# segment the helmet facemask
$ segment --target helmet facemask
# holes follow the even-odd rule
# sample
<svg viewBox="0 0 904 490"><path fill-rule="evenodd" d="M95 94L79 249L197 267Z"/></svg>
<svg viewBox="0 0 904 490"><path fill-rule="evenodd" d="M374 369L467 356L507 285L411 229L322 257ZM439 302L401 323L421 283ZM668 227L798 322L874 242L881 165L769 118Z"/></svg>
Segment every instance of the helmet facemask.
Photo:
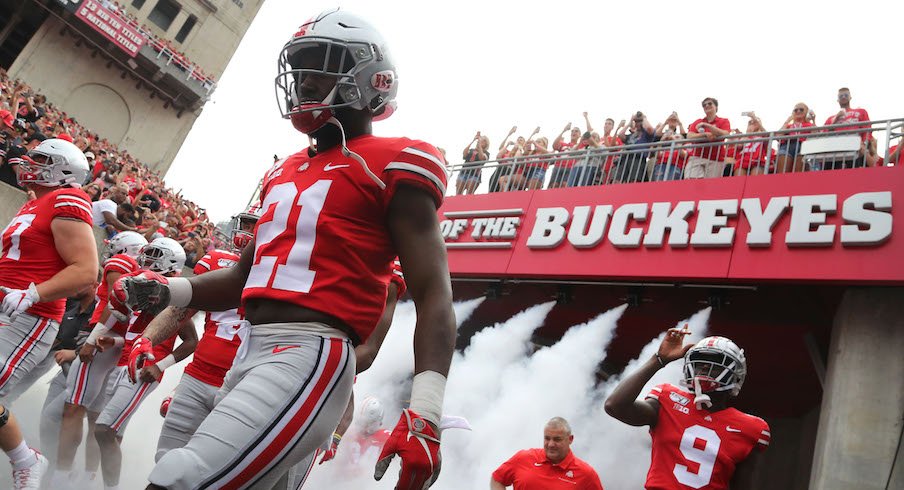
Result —
<svg viewBox="0 0 904 490"><path fill-rule="evenodd" d="M254 228L260 217L249 213L241 213L234 217L231 228L231 234L232 246L237 252L241 252L244 248L250 244L254 237Z"/></svg>
<svg viewBox="0 0 904 490"><path fill-rule="evenodd" d="M172 251L166 248L151 243L143 247L137 261L140 267L162 274L171 272L176 259Z"/></svg>
<svg viewBox="0 0 904 490"><path fill-rule="evenodd" d="M683 368L684 376L682 385L694 392L696 396L694 402L698 409L712 407L712 401L708 393L730 391L732 396L736 396L740 390L744 377L746 368L743 362L731 355L719 349L700 347L694 347L686 354Z"/></svg>

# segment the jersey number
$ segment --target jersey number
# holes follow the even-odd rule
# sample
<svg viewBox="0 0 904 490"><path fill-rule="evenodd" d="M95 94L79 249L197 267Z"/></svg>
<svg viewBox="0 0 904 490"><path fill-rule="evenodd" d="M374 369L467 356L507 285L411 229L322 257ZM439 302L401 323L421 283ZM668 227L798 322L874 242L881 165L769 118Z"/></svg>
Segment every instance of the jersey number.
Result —
<svg viewBox="0 0 904 490"><path fill-rule="evenodd" d="M20 246L20 241L21 235L25 230L31 226L36 216L35 214L23 214L25 215L16 216L4 231L2 235L3 237L9 236L10 246L9 250L4 250L2 257L18 261L21 255Z"/></svg>
<svg viewBox="0 0 904 490"><path fill-rule="evenodd" d="M271 206L275 206L272 219L258 226L255 239L256 243L256 250L262 250L273 240L288 230L290 213L296 205L300 208L294 232L295 239L285 259L285 264L276 264L281 257L277 255L261 255L251 269L245 287L267 287L272 280L271 288L308 294L312 286L316 272L310 269L310 261L316 237L316 226L332 181L328 180L319 180L300 193L294 182L288 182L274 186L267 194L261 208L265 213Z"/></svg>
<svg viewBox="0 0 904 490"><path fill-rule="evenodd" d="M687 466L680 464L676 464L673 473L678 481L684 485L694 488L702 488L710 483L715 463L721 443L721 439L715 431L695 424L684 431L680 444L680 451L687 460L699 464L697 472L690 472ZM703 444L694 444L698 440L702 440Z"/></svg>

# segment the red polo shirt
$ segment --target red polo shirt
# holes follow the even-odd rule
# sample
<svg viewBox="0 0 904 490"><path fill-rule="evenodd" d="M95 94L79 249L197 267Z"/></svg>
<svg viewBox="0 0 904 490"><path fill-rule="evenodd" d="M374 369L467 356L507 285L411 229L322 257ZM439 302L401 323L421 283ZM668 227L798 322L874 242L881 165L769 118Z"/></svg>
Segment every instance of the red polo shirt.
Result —
<svg viewBox="0 0 904 490"><path fill-rule="evenodd" d="M492 479L506 486L514 486L514 490L557 490L561 489L576 490L604 490L597 473L590 465L574 456L572 451L559 464L553 464L545 457L545 451L541 448L520 450L493 472Z"/></svg>
<svg viewBox="0 0 904 490"><path fill-rule="evenodd" d="M716 161L724 161L725 155L725 146L711 146L702 148L693 148L689 151L689 155ZM731 126L728 119L716 116L710 124L722 130L731 132ZM693 122L688 128L688 134L694 134L699 133L698 128L698 124L710 122L704 117ZM707 143L714 143L724 138L717 137L716 140L710 141L704 138L691 140L691 142L700 144ZM702 133L712 133L708 129Z"/></svg>

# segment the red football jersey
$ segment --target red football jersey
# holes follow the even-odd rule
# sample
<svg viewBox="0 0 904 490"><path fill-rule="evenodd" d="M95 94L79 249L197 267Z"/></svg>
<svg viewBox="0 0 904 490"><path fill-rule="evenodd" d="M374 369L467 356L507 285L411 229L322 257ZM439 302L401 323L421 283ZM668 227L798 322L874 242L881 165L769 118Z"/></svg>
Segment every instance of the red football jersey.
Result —
<svg viewBox="0 0 904 490"><path fill-rule="evenodd" d="M57 251L50 223L57 218L77 220L92 225L92 208L87 194L80 189L66 188L59 188L37 199L26 202L2 233L2 254L0 254L0 285L15 289L27 289L30 283L39 284L49 279L65 268L66 264ZM28 313L61 322L67 300L63 298L55 301L37 303L29 309Z"/></svg>
<svg viewBox="0 0 904 490"><path fill-rule="evenodd" d="M737 465L748 457L754 449L765 450L770 440L769 426L764 420L731 408L716 411L698 410L693 402L694 396L670 384L662 384L653 388L646 398L659 401L658 421L650 431L652 442L651 464L645 487L648 490L679 490L683 489L714 490L728 489L730 481Z"/></svg>
<svg viewBox="0 0 904 490"><path fill-rule="evenodd" d="M125 254L118 254L109 258L103 265L102 279L96 291L96 295L97 301L95 309L89 322L90 327L99 322L103 311L107 308L109 299L108 274L113 272L125 275L140 269L135 259ZM113 330L122 335L125 331L124 324L121 330L116 325Z"/></svg>
<svg viewBox="0 0 904 490"><path fill-rule="evenodd" d="M225 312L206 312L204 332L196 347L192 361L185 367L185 373L205 383L218 387L222 386L225 375L231 367L242 339L237 334L243 322L243 316L238 309L233 309ZM234 266L238 262L240 257L234 253L221 250L215 250L210 252L197 262L193 272L197 275L210 271Z"/></svg>
<svg viewBox="0 0 904 490"><path fill-rule="evenodd" d="M351 327L357 335L356 344L365 341L379 320L385 303L387 286L392 273L391 264L397 254L386 225L388 206L400 184L415 186L430 194L438 207L442 204L446 186L446 170L440 153L430 144L405 138L383 138L368 135L348 140L349 149L363 157L371 171L387 185L383 191L355 159L343 156L337 147L311 157L307 150L293 155L269 172L262 186L262 215L255 228L256 244L253 264L243 292L243 303L254 298L263 298L291 303L336 317Z"/></svg>

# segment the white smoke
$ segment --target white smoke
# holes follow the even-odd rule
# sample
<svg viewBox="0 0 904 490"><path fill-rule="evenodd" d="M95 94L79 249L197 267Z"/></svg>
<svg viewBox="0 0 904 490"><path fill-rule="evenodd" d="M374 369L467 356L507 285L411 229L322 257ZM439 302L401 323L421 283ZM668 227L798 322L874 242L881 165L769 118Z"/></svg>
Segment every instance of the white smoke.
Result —
<svg viewBox="0 0 904 490"><path fill-rule="evenodd" d="M499 324L485 328L473 336L467 349L454 355L447 387L445 413L467 417L473 431L450 429L443 434L443 475L433 488L440 490L457 490L463 488L486 488L492 471L519 449L542 446L542 427L553 415L568 418L575 434L574 453L595 467L606 488L641 488L650 462L650 440L646 429L627 426L606 415L601 404L622 377L614 377L596 386L596 371L615 332L616 323L627 307L623 305L568 330L559 343L534 351L530 339L534 331L541 326L555 303L538 304ZM377 396L385 406L384 426L391 429L403 404L407 402L413 365L412 344L416 313L412 302L399 303L393 325L372 368L358 377L354 394L359 401L370 395ZM160 401L172 391L181 376L183 363L168 370L161 386L148 398L130 422L123 444L123 468L120 488L144 488L153 465L153 457L162 420L158 413ZM305 489L336 489L393 488L398 464L394 463L381 483L373 481L372 472L378 450L371 450L353 467L348 460L348 448L341 444L336 460L315 467ZM37 443L39 416L50 374L21 397L12 408L21 421L28 441ZM690 325L692 343L706 335L709 307L674 326ZM681 375L681 364L679 360L659 371L643 390L642 396L654 385L665 382L677 384ZM655 353L668 325L663 325L663 334L651 340L624 371L628 375ZM459 325L481 304L483 298L454 304ZM0 488L10 488L9 472L0 472ZM84 459L80 450L75 467L80 468Z"/></svg>
<svg viewBox="0 0 904 490"><path fill-rule="evenodd" d="M492 470L520 449L542 446L542 430L546 421L553 416L562 416L570 421L575 434L574 453L595 467L606 488L641 488L649 465L650 441L646 429L627 426L609 417L602 409L603 402L620 378L595 386L596 370L615 331L616 323L627 307L620 306L568 331L558 343L532 353L530 336L543 322L555 303L544 303L527 309L505 322L486 328L474 335L468 348L454 356L446 391L445 414L466 416L473 431L449 430L443 434L443 474L433 488L440 490L455 490L463 488L487 488ZM413 309L409 303L399 310L381 356L381 363L359 377L355 390L357 400L371 394L379 397L387 408L384 423L390 430L398 416L398 399L407 397L411 372L411 335L413 331ZM393 488L397 463L390 469L382 482L375 482L371 476L378 451L372 450L355 465L342 458L343 448L342 444L335 461L316 466L305 488L346 490L367 488L382 489ZM710 312L708 308L674 325L678 328L688 322L692 334L688 342L704 337ZM681 373L680 362L676 361L657 373L642 394L655 384L666 382L677 384ZM624 371L629 373L655 353L668 326L663 326L663 334L651 340Z"/></svg>

